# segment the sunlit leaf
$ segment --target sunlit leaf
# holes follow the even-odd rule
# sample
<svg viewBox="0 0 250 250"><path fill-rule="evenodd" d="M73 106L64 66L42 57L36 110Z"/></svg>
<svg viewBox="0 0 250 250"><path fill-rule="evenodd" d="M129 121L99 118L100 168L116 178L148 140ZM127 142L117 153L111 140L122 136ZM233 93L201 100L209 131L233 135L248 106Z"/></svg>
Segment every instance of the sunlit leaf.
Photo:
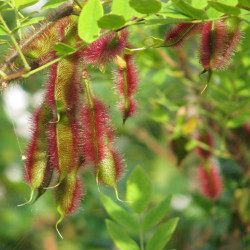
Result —
<svg viewBox="0 0 250 250"><path fill-rule="evenodd" d="M157 249L158 250L162 250L171 238L174 232L178 222L179 218L174 218L172 219L171 219L167 222L159 226L158 228L152 237L149 241L146 246L146 250L153 250Z"/></svg>
<svg viewBox="0 0 250 250"><path fill-rule="evenodd" d="M132 172L128 180L127 181L127 191L126 196L128 201L131 201L130 205L133 210L137 213L139 213L143 212L146 208L148 204L150 198L152 187L152 186L151 182L146 172L139 166L137 166Z"/></svg>
<svg viewBox="0 0 250 250"><path fill-rule="evenodd" d="M20 10L33 5L39 1L40 0L14 0L15 4L16 7Z"/></svg>
<svg viewBox="0 0 250 250"><path fill-rule="evenodd" d="M138 12L144 14L148 14L146 15L157 13L161 8L161 2L158 0L130 0L129 2L130 6Z"/></svg>
<svg viewBox="0 0 250 250"><path fill-rule="evenodd" d="M123 16L125 20L129 20L133 15L134 11L132 7L129 5L129 1L127 0L113 0L112 7L112 13L114 14Z"/></svg>
<svg viewBox="0 0 250 250"><path fill-rule="evenodd" d="M108 14L106 15L105 15L98 20L98 24L100 28L105 29L109 29L113 30L117 29L121 27L125 24L125 18L124 20L123 16L112 14Z"/></svg>
<svg viewBox="0 0 250 250"><path fill-rule="evenodd" d="M108 229L110 235L113 240L118 248L124 250L139 250L139 248L136 242L132 239L130 237L124 229L120 226L113 222L109 220L105 220L107 229Z"/></svg>
<svg viewBox="0 0 250 250"><path fill-rule="evenodd" d="M138 228L138 224L136 220L133 216L120 206L117 204L107 196L103 194L101 194L101 199L104 206L109 215L117 222L122 225L131 230L137 230Z"/></svg>
<svg viewBox="0 0 250 250"><path fill-rule="evenodd" d="M67 2L67 0L50 0L44 5L43 5L41 9L43 10L51 8L56 8L58 7L65 2Z"/></svg>
<svg viewBox="0 0 250 250"><path fill-rule="evenodd" d="M169 210L172 196L169 196L154 208L149 211L146 215L143 221L143 223L142 225L144 230L150 229L156 225L165 217Z"/></svg>
<svg viewBox="0 0 250 250"><path fill-rule="evenodd" d="M103 14L103 9L100 0L89 0L86 5L85 4L80 14L79 20L78 23L78 33L81 39L88 43L90 43L94 41L98 36L100 31L100 27L98 25L97 21L101 18Z"/></svg>

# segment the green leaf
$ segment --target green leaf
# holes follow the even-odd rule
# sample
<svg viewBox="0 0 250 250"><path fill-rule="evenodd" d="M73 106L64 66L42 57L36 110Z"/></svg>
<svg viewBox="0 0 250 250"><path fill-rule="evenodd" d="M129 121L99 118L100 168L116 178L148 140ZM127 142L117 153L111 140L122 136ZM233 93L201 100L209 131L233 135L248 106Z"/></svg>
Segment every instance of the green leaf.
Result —
<svg viewBox="0 0 250 250"><path fill-rule="evenodd" d="M194 149L198 144L199 143L195 140L193 140L189 141L187 144L186 142L185 149L188 151L190 151Z"/></svg>
<svg viewBox="0 0 250 250"><path fill-rule="evenodd" d="M130 6L138 12L140 13L149 15L152 14L159 12L161 8L161 2L158 0L130 0L129 2Z"/></svg>
<svg viewBox="0 0 250 250"><path fill-rule="evenodd" d="M218 11L211 6L208 6L207 10L206 12L210 20L211 19L217 18L223 15L223 13L222 13L219 11Z"/></svg>
<svg viewBox="0 0 250 250"><path fill-rule="evenodd" d="M15 6L18 7L16 8L20 10L33 5L39 1L40 0L14 0L15 4Z"/></svg>
<svg viewBox="0 0 250 250"><path fill-rule="evenodd" d="M174 218L172 219L171 219L167 222L159 226L158 228L152 237L149 241L146 246L146 250L155 250L155 249L159 250L163 249L168 242L171 238L173 233L174 232L178 222L179 218Z"/></svg>
<svg viewBox="0 0 250 250"><path fill-rule="evenodd" d="M139 250L139 248L136 242L132 239L131 239L127 233L122 227L111 221L106 219L105 221L108 231L116 245L119 249L124 250Z"/></svg>
<svg viewBox="0 0 250 250"><path fill-rule="evenodd" d="M208 17L205 11L197 8L195 8L191 5L182 0L172 0L174 6L182 12L191 17L197 19L203 20L208 18Z"/></svg>
<svg viewBox="0 0 250 250"><path fill-rule="evenodd" d="M8 34L4 27L0 24L0 36L3 35L8 35Z"/></svg>
<svg viewBox="0 0 250 250"><path fill-rule="evenodd" d="M246 122L248 121L250 115L248 114L244 114L246 115L243 115L237 118L229 120L227 123L227 126L230 128L236 128L242 125Z"/></svg>
<svg viewBox="0 0 250 250"><path fill-rule="evenodd" d="M164 217L168 213L170 206L172 196L169 196L159 204L159 205L148 212L145 217L142 224L144 230L150 229L151 228L158 224Z"/></svg>
<svg viewBox="0 0 250 250"><path fill-rule="evenodd" d="M51 8L56 8L58 7L65 2L67 2L67 0L50 0L44 5L43 5L41 9L43 10Z"/></svg>
<svg viewBox="0 0 250 250"><path fill-rule="evenodd" d="M250 8L250 1L248 0L238 0L238 3L242 6L249 8Z"/></svg>
<svg viewBox="0 0 250 250"><path fill-rule="evenodd" d="M113 0L112 7L112 13L114 14L123 16L126 21L130 19L133 15L134 11L129 4L129 1L127 0Z"/></svg>
<svg viewBox="0 0 250 250"><path fill-rule="evenodd" d="M147 48L157 47L161 45L164 41L164 40L150 36L150 37L145 38L143 41L144 46Z"/></svg>
<svg viewBox="0 0 250 250"><path fill-rule="evenodd" d="M118 205L111 199L107 196L103 194L101 194L101 199L104 206L109 215L116 221L123 226L131 230L138 230L138 224L135 218L120 206Z"/></svg>
<svg viewBox="0 0 250 250"><path fill-rule="evenodd" d="M156 122L162 123L166 123L169 119L169 117L168 116L165 108L161 106L157 106L153 108L152 111L151 119L155 121Z"/></svg>
<svg viewBox="0 0 250 250"><path fill-rule="evenodd" d="M75 52L76 51L75 48L72 47L64 43L60 42L56 43L55 43L53 47L53 50L57 51L56 55L59 56L61 56L67 54L71 54Z"/></svg>
<svg viewBox="0 0 250 250"><path fill-rule="evenodd" d="M190 17L180 12L179 13L176 9L172 9L168 8L167 9L163 9L158 13L160 14L164 17L176 18L185 19L190 19Z"/></svg>
<svg viewBox="0 0 250 250"><path fill-rule="evenodd" d="M131 201L130 205L133 210L137 213L141 213L142 212L146 209L147 205L148 204L152 189L152 185L146 172L139 166L137 166L132 172L128 180L127 181L127 191L126 196L128 201Z"/></svg>
<svg viewBox="0 0 250 250"><path fill-rule="evenodd" d="M204 9L207 5L207 0L191 0L189 1L192 6L199 9Z"/></svg>
<svg viewBox="0 0 250 250"><path fill-rule="evenodd" d="M100 31L100 27L98 25L97 21L101 18L103 14L103 9L100 0L89 0L83 8L80 14L80 15L78 23L78 33L81 39L88 43L90 43L94 41L98 36Z"/></svg>
<svg viewBox="0 0 250 250"><path fill-rule="evenodd" d="M124 20L123 16L112 14L108 14L106 15L105 15L98 20L98 24L100 28L105 29L109 29L113 30L117 29L121 27L125 24L125 18Z"/></svg>
<svg viewBox="0 0 250 250"><path fill-rule="evenodd" d="M217 0L214 2L219 2L223 4L227 3L226 4L228 5L235 6L238 4L238 0Z"/></svg>
<svg viewBox="0 0 250 250"><path fill-rule="evenodd" d="M37 23L40 21L44 20L45 17L33 17L35 18L27 19L24 21L22 21L22 24L18 27L17 27L11 31L14 32L21 28Z"/></svg>
<svg viewBox="0 0 250 250"><path fill-rule="evenodd" d="M209 5L216 9L217 10L225 14L236 15L236 16L240 14L241 14L241 12L239 8L234 7L227 5L217 2L215 2L209 1Z"/></svg>

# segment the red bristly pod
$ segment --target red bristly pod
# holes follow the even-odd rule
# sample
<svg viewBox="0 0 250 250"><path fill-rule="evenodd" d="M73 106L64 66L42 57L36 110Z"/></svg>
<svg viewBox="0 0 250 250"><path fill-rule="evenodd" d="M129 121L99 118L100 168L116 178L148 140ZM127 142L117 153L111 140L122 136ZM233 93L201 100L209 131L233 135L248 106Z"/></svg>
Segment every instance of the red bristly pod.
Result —
<svg viewBox="0 0 250 250"><path fill-rule="evenodd" d="M221 192L222 188L222 179L216 167L211 164L212 163L206 162L205 165L200 166L198 169L198 174L200 181L201 187L201 191L204 195L212 200L214 200L218 197Z"/></svg>
<svg viewBox="0 0 250 250"><path fill-rule="evenodd" d="M114 73L114 77L116 84L116 88L118 93L121 97L120 108L123 115L123 123L130 117L134 115L136 113L137 105L137 104L134 98L134 94L137 88L138 82L137 70L134 64L133 56L125 54L124 58L118 57L117 58L115 62L118 67L116 71Z"/></svg>
<svg viewBox="0 0 250 250"><path fill-rule="evenodd" d="M98 67L102 67L106 65L108 63L116 58L116 56L122 55L125 49L127 42L128 33L124 30L123 30L119 33L121 34L113 33L109 34L100 38L86 47L84 50L84 55L83 53L85 63L94 65L94 66Z"/></svg>
<svg viewBox="0 0 250 250"><path fill-rule="evenodd" d="M77 64L77 55L73 55L63 59L55 65L53 65L51 72L51 78L48 84L47 91L47 101L54 112L54 120L49 124L50 130L50 153L53 164L52 164L59 172L60 177L58 185L72 168L74 166L77 159L78 147L78 130L76 122L75 106L78 105L79 86L76 80Z"/></svg>
<svg viewBox="0 0 250 250"><path fill-rule="evenodd" d="M82 119L83 132L82 136L83 140L83 146L84 156L87 163L92 163L95 167L97 186L99 180L106 184L114 189L118 200L119 200L117 188L116 183L121 174L122 170L124 167L124 161L120 155L114 150L112 145L114 140L114 130L110 123L110 118L107 107L100 101L94 97L90 88L90 83L88 79L88 75L84 67L82 76L86 95L86 102L82 109L81 115Z"/></svg>
<svg viewBox="0 0 250 250"><path fill-rule="evenodd" d="M81 116L83 131L82 137L83 139L83 149L86 163L90 162L97 166L101 162L104 157L105 139L105 135L110 128L108 124L109 118L108 114L107 109L103 103L97 99L93 97L91 93L89 88L90 88L88 79L84 79L85 92L87 96L86 98L85 105L82 107Z"/></svg>
<svg viewBox="0 0 250 250"><path fill-rule="evenodd" d="M23 52L26 57L33 59L40 59L45 56L51 51L53 46L56 42L60 42L64 40L64 36L62 36L60 30L63 28L67 33L71 28L72 26L76 25L73 18L71 16L65 17L54 23L53 22L43 24L44 28L38 30L42 30L43 32L39 31L39 36L36 31L34 33L35 37L33 37L33 34L30 34L28 39L25 39L25 44L20 46L23 47ZM31 38L31 42L26 41L30 40Z"/></svg>
<svg viewBox="0 0 250 250"><path fill-rule="evenodd" d="M203 143L204 143L210 147L213 147L213 139L211 134L207 131L203 131L198 135L197 140L202 142ZM207 159L211 157L212 155L212 153L211 152L204 149L200 147L196 147L196 152L199 157L203 159Z"/></svg>
<svg viewBox="0 0 250 250"><path fill-rule="evenodd" d="M33 126L33 132L30 144L29 143L27 154L27 159L25 164L26 176L26 180L29 184L31 189L31 193L29 201L21 205L24 205L28 203L32 200L35 189L36 190L43 186L46 180L48 175L50 175L49 171L52 171L49 164L48 145L48 133L47 135L48 130L47 126L48 122L52 119L52 113L48 106L44 102L35 114L34 119Z"/></svg>
<svg viewBox="0 0 250 250"><path fill-rule="evenodd" d="M228 18L223 20L226 36L225 34L224 49L222 56L216 60L214 64L214 68L222 70L227 68L231 61L232 56L234 55L234 51L236 50L236 46L240 43L241 37L241 32L239 24L241 20L237 17L230 17Z"/></svg>
<svg viewBox="0 0 250 250"><path fill-rule="evenodd" d="M117 182L120 177L122 172L125 167L125 162L121 155L112 148L111 149L112 145L109 145L109 143L107 140L107 144L105 148L105 155L103 160L98 164L97 169L97 174L96 176L97 184L99 183L98 180L99 180L106 185L114 189L116 196L119 201L121 201L118 195L117 184Z"/></svg>
<svg viewBox="0 0 250 250"><path fill-rule="evenodd" d="M228 65L237 44L239 43L241 35L239 25L240 20L236 17L231 17L224 20L218 20L211 22L206 22L203 26L201 38L200 53L200 61L206 71L211 71L225 69Z"/></svg>
<svg viewBox="0 0 250 250"><path fill-rule="evenodd" d="M61 60L61 61L52 67L52 72L50 81L47 90L47 100L54 113L54 122L50 122L50 153L53 164L59 171L60 177L59 184L75 164L77 158L78 146L78 135L75 114L73 116L71 112L75 113L76 106L78 103L79 88L78 83L75 78L77 70L77 57L74 55Z"/></svg>
<svg viewBox="0 0 250 250"><path fill-rule="evenodd" d="M75 212L83 196L83 192L80 181L80 179L77 175L78 167L77 165L72 171L68 173L66 177L62 180L61 184L57 187L56 192L56 204L57 210L60 215L60 217L56 224L56 229L61 238L63 238L58 229L58 224L63 220L65 216L72 214Z"/></svg>
<svg viewBox="0 0 250 250"><path fill-rule="evenodd" d="M165 38L164 43L160 46L163 47L172 47L174 48L182 46L185 41L193 34L198 33L202 26L202 24L188 23L181 23L179 24L178 24L171 30L167 32Z"/></svg>
<svg viewBox="0 0 250 250"><path fill-rule="evenodd" d="M78 128L76 118L77 120L77 112L79 101L79 96L80 88L79 83L77 80L77 70L79 59L78 53L74 54L62 59L57 63L53 65L50 74L50 79L47 85L47 90L46 99L54 114L54 121L51 121L50 126L50 135L49 148L52 164L58 171L60 176L59 181L56 186L58 186L76 164L78 155ZM66 29L64 25L62 24L60 31L62 37L64 37L63 43L64 42L72 46L77 40L77 31L76 27L71 26Z"/></svg>

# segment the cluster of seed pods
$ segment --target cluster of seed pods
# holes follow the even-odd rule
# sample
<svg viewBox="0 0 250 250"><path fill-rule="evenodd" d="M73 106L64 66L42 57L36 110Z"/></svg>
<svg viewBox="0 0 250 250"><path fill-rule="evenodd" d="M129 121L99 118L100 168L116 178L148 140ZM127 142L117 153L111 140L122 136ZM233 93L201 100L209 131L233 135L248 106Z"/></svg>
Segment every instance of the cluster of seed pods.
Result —
<svg viewBox="0 0 250 250"><path fill-rule="evenodd" d="M35 113L33 120L33 130L32 137L27 150L27 159L25 163L25 178L31 189L30 199L22 205L32 202L35 191L37 191L36 200L48 189L55 189L56 206L60 216L56 226L61 222L64 217L74 212L83 196L83 191L79 175L79 171L86 166L92 165L95 171L97 183L101 182L114 189L118 200L117 182L125 166L123 158L114 146L115 130L112 125L108 107L94 95L91 85L91 78L87 71L88 65L104 70L107 64L112 63L115 69L113 73L116 90L120 97L119 105L122 115L123 123L136 113L137 104L134 95L136 91L138 82L137 71L134 61L134 55L125 53L131 46L128 41L128 33L125 29L118 32L112 32L107 35L102 34L100 39L70 55L63 57L51 66L45 92L44 100ZM234 50L240 39L239 19L235 17L225 18L225 19L201 24L191 23L179 24L171 31L166 34L165 40L162 46L171 47L179 47L194 33L201 32L201 40L199 57L205 71L211 72L215 70L222 69L228 65ZM20 48L30 65L36 64L40 66L57 58L52 46L59 41L77 49L79 39L77 32L78 16L70 15L45 24L40 30L20 43ZM202 149L198 149L199 154L204 161L199 171L203 193L211 199L215 199L221 191L221 184L218 172L209 162L211 155ZM12 64L19 68L22 64L16 52L7 62L8 66ZM211 146L211 142L204 140L207 144Z"/></svg>
<svg viewBox="0 0 250 250"><path fill-rule="evenodd" d="M224 19L212 21L203 23L183 23L179 24L170 31L167 32L163 46L170 47L176 47L180 46L193 34L197 33L201 33L200 41L199 58L200 62L204 68L204 72L208 71L211 75L212 70L213 71L225 69L228 67L231 58L241 38L241 33L239 25L240 19L236 17L228 17Z"/></svg>
<svg viewBox="0 0 250 250"><path fill-rule="evenodd" d="M35 191L37 191L36 201L48 189L55 190L56 207L60 215L56 228L63 218L75 211L83 195L82 187L79 175L79 171L86 166L93 165L98 186L99 181L114 189L118 201L117 182L125 168L125 162L121 154L113 145L116 138L115 130L112 125L108 107L94 95L91 85L91 78L87 71L88 65L103 69L109 62L115 66L114 75L117 91L121 98L120 107L122 114L123 122L135 113L135 104L134 95L138 82L137 71L133 59L133 55L125 55L125 49L132 46L127 42L128 36L127 31L123 30L118 33L114 32L102 37L73 54L67 56L52 65L49 71L49 78L45 86L46 88L43 102L36 112L33 119L33 134L26 153L27 157L25 164L25 178L31 189L30 199L22 205L32 202ZM41 65L45 61L51 61L57 57L52 49L54 42L62 42L73 47L77 46L79 39L77 32L77 16L68 16L61 19L52 25L48 25L48 30L34 39L28 47L22 46L24 55L31 60L37 60Z"/></svg>
<svg viewBox="0 0 250 250"><path fill-rule="evenodd" d="M198 169L198 176L200 181L201 189L202 194L209 198L209 199L214 200L218 197L221 192L222 188L222 179L218 170L216 166L214 166L211 162L212 153L200 147L197 147L196 150L197 155L201 158L201 163ZM208 131L203 131L199 136L197 139L211 148L213 147L213 139L211 135Z"/></svg>

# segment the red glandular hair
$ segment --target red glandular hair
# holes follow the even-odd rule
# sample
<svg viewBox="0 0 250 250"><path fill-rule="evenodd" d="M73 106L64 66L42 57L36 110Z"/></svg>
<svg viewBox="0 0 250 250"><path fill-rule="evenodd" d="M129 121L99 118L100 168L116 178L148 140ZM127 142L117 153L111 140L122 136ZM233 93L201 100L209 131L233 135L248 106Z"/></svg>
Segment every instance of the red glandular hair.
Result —
<svg viewBox="0 0 250 250"><path fill-rule="evenodd" d="M124 30L122 30L120 34L114 33L112 33L101 38L100 38L86 47L83 54L85 63L92 64L98 67L99 66L104 65L108 63L113 60L116 56L120 55L124 52L127 42L128 33Z"/></svg>
<svg viewBox="0 0 250 250"><path fill-rule="evenodd" d="M80 180L78 176L77 175L77 168L76 168L70 172L62 181L60 185L57 187L55 195L57 207L57 209L61 216L62 220L65 216L73 214L77 209L81 201L84 194Z"/></svg>
<svg viewBox="0 0 250 250"><path fill-rule="evenodd" d="M198 140L206 144L211 147L213 147L213 139L211 135L208 131L204 131L206 132L202 132L198 135L197 140ZM196 151L197 155L203 159L207 159L212 156L212 153L208 151L207 151L200 147L196 147Z"/></svg>
<svg viewBox="0 0 250 250"><path fill-rule="evenodd" d="M201 42L199 55L201 63L206 70L221 70L226 68L229 64L234 51L236 47L240 40L241 34L239 26L239 19L236 17L232 17L224 20L219 20L211 22L206 22L203 26L201 38Z"/></svg>
<svg viewBox="0 0 250 250"><path fill-rule="evenodd" d="M33 121L32 132L33 130L31 141L29 145L27 150L26 173L26 180L30 185L32 190L39 188L43 183L46 178L47 172L51 171L48 162L48 133L47 135L48 129L47 124L52 118L52 112L44 101L41 106L37 110L34 116Z"/></svg>
<svg viewBox="0 0 250 250"><path fill-rule="evenodd" d="M206 70L210 70L208 69L214 70L217 64L220 59L222 55L224 50L225 36L225 27L223 21L219 20L218 21L205 23L202 30L201 42L200 53L200 61L203 66Z"/></svg>
<svg viewBox="0 0 250 250"><path fill-rule="evenodd" d="M164 42L164 46L169 47L174 47L174 48L182 46L185 41L193 34L197 33L200 29L202 25L203 24L185 23L181 23L177 25L176 25L173 29L167 32L165 38Z"/></svg>
<svg viewBox="0 0 250 250"><path fill-rule="evenodd" d="M129 55L125 54L124 56L124 60L126 63L126 67L124 68L117 68L115 72L114 73L114 78L116 83L116 87L117 91L121 98L121 100L119 104L123 117L124 122L130 117L134 115L136 112L137 107L137 103L135 99L134 100L134 95L137 89L138 83L137 69L134 63L133 55Z"/></svg>
<svg viewBox="0 0 250 250"><path fill-rule="evenodd" d="M126 164L121 154L119 153L121 152L116 151L113 149L111 149L111 152L113 156L116 172L116 181L117 181L122 178L122 176L124 172L126 165Z"/></svg>
<svg viewBox="0 0 250 250"><path fill-rule="evenodd" d="M230 63L232 57L234 54L235 49L236 51L236 46L240 43L241 37L241 33L239 24L240 20L236 17L231 17L224 20L223 19L223 23L225 28L225 35L224 48L223 55L219 58L218 59L214 66L214 67L219 69L222 70L226 68L227 68Z"/></svg>
<svg viewBox="0 0 250 250"><path fill-rule="evenodd" d="M207 165L209 166L204 167L203 165L198 168L198 174L200 181L201 188L201 192L207 197L213 200L215 200L221 192L222 188L222 180L220 175L216 167L211 164Z"/></svg>
<svg viewBox="0 0 250 250"><path fill-rule="evenodd" d="M106 106L99 100L93 97L93 109L88 101L84 106L81 111L81 118L83 131L82 134L83 141L82 144L85 158L86 162L92 162L96 166L104 159L105 155L105 149L106 137L109 133L112 139L111 132L114 129L109 125L110 118Z"/></svg>

